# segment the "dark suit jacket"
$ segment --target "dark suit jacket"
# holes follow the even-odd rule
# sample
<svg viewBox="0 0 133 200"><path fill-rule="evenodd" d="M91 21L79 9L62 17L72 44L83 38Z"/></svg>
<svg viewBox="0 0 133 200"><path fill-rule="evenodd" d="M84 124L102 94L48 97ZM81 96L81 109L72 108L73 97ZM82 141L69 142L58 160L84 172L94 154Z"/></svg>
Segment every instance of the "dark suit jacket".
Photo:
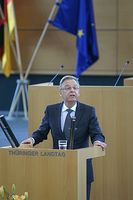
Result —
<svg viewBox="0 0 133 200"><path fill-rule="evenodd" d="M91 106L78 102L77 105L75 116L76 116L75 128L74 139L74 149L84 148L89 146L89 138L91 138L92 145L96 140L104 141L104 137L99 126L99 125L95 112L95 108ZM54 149L58 149L58 140L61 140L66 139L64 134L61 129L61 111L63 103L60 103L56 104L47 106L45 113L45 115L38 130L34 131L32 135L35 141L35 145L42 141L47 139L47 136L50 130L52 135L53 141L53 147ZM93 176L92 163L90 158L87 162L87 166L88 171L87 176L87 181L89 182L93 181Z"/></svg>

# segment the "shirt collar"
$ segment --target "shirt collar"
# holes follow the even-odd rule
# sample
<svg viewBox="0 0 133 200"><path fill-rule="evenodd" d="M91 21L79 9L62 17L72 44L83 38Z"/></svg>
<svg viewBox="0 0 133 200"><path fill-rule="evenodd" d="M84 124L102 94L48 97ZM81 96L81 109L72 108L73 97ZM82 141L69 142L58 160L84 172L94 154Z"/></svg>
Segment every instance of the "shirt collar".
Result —
<svg viewBox="0 0 133 200"><path fill-rule="evenodd" d="M62 110L62 112L67 111L65 110L70 109L64 104L66 103L63 103ZM75 113L76 111L77 103L77 101L73 107L71 107L71 111L72 109Z"/></svg>

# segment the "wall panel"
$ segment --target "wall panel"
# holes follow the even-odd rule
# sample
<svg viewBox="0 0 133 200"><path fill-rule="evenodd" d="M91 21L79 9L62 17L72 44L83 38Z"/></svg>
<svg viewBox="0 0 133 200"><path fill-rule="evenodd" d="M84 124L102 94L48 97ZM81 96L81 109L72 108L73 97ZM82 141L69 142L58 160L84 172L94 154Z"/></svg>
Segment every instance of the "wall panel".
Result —
<svg viewBox="0 0 133 200"><path fill-rule="evenodd" d="M53 72L54 73L58 70L59 66L63 64L65 67L63 71L65 74L65 70L67 72L74 72L75 66L75 47L74 49L75 38L71 35L64 32L63 32L52 30L48 31L44 38L42 42L41 47L37 53L31 69L32 72L37 73L43 73L44 70L47 73ZM40 31L24 31L20 32L21 40L22 54L24 62L25 69L27 68L29 60L30 60L33 52L36 47L37 42L40 34L41 34Z"/></svg>
<svg viewBox="0 0 133 200"><path fill-rule="evenodd" d="M116 22L117 16L117 0L111 0L113 1L107 0L94 0L93 2L94 5L95 17L97 29L105 29L107 30L112 29L116 29L117 27L117 20Z"/></svg>
<svg viewBox="0 0 133 200"><path fill-rule="evenodd" d="M117 60L116 54L117 40L117 36L115 31L98 31L98 36L99 48L100 56L98 62L95 63L87 72L91 74L97 72L97 74L106 74L106 75L110 74L114 74L116 72Z"/></svg>
<svg viewBox="0 0 133 200"><path fill-rule="evenodd" d="M41 29L47 21L49 15L53 6L55 1L53 0L27 0L29 1L25 0L22 1L18 0L13 1L15 2L16 13L18 26L19 29L29 29L27 30L34 29Z"/></svg>
<svg viewBox="0 0 133 200"><path fill-rule="evenodd" d="M124 66L125 61L128 60L130 61L130 63L126 69L125 70L125 74L131 75L132 73L133 75L133 31L129 31L131 30L127 31L119 31L119 35L118 39L119 37L118 46L118 61L119 61L118 65L118 69L119 73L121 71L123 66Z"/></svg>
<svg viewBox="0 0 133 200"><path fill-rule="evenodd" d="M120 0L119 3L119 12L118 10L119 14L119 28L122 29L133 29L133 22L132 24L133 20L133 1L131 0L125 0L127 1L123 0Z"/></svg>

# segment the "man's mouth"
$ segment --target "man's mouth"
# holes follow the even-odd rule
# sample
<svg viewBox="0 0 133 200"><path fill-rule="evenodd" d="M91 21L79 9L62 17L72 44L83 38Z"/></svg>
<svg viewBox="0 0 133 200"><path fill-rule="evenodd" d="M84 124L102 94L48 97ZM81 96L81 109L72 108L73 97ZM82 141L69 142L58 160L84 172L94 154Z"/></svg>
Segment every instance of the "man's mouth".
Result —
<svg viewBox="0 0 133 200"><path fill-rule="evenodd" d="M70 97L75 97L75 94L70 94Z"/></svg>

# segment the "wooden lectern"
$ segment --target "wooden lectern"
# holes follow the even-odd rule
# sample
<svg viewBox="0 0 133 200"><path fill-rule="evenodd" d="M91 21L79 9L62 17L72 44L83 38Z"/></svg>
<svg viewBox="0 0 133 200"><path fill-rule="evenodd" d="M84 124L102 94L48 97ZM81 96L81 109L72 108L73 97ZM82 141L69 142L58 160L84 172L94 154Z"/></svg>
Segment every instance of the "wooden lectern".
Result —
<svg viewBox="0 0 133 200"><path fill-rule="evenodd" d="M17 189L17 193L22 194L27 191L29 194L29 200L86 200L86 160L89 158L99 157L105 155L105 151L104 151L99 147L90 147L88 148L73 150L37 149L33 148L28 149L12 148L4 149L0 148L0 186L5 185L6 187L11 189L12 184L14 183Z"/></svg>

